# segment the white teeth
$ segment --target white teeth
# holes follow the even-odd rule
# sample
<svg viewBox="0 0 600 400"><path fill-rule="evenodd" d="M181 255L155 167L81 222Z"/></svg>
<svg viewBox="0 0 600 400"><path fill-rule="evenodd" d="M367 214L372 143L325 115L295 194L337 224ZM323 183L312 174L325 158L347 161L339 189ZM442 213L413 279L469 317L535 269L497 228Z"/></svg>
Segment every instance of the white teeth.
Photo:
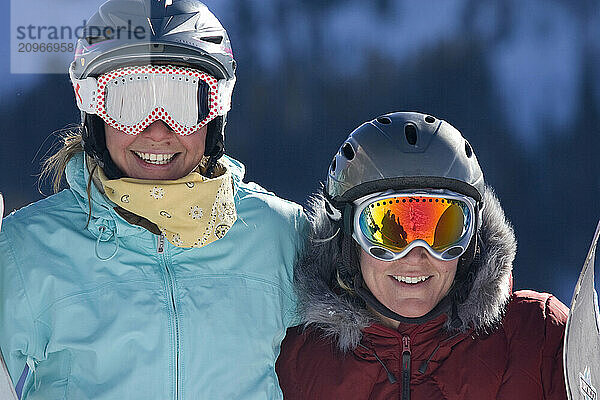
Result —
<svg viewBox="0 0 600 400"><path fill-rule="evenodd" d="M401 282L410 284L414 284L422 282L428 279L430 277L428 276L413 277L397 276L393 276L395 279Z"/></svg>
<svg viewBox="0 0 600 400"><path fill-rule="evenodd" d="M175 155L176 153L167 154L163 154L145 153L135 151L134 153L143 160L148 163L158 165L163 165L169 163Z"/></svg>

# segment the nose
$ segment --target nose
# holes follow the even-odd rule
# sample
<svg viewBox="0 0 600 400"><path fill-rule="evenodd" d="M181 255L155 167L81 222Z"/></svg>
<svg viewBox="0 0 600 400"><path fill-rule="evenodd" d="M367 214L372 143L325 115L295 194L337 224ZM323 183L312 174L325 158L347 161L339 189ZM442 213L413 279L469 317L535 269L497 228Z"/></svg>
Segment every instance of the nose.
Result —
<svg viewBox="0 0 600 400"><path fill-rule="evenodd" d="M423 259L427 259L428 255L428 253L426 249L422 247L418 246L409 251L403 258L403 259L407 261L411 261L415 262Z"/></svg>
<svg viewBox="0 0 600 400"><path fill-rule="evenodd" d="M174 133L171 129L166 123L161 120L157 120L152 123L139 134L153 141L158 142L166 141L172 138L172 136Z"/></svg>

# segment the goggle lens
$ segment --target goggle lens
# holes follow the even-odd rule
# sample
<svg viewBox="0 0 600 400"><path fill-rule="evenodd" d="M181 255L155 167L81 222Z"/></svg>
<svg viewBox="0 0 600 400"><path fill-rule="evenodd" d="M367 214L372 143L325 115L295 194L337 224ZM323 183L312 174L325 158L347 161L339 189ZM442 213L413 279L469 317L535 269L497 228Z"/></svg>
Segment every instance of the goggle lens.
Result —
<svg viewBox="0 0 600 400"><path fill-rule="evenodd" d="M359 219L360 230L366 239L371 243L398 253L405 249L412 241L419 239L425 241L433 250L440 253L458 243L467 234L471 219L471 210L465 201L432 196L399 196L382 199L378 199L367 205L361 212Z"/></svg>

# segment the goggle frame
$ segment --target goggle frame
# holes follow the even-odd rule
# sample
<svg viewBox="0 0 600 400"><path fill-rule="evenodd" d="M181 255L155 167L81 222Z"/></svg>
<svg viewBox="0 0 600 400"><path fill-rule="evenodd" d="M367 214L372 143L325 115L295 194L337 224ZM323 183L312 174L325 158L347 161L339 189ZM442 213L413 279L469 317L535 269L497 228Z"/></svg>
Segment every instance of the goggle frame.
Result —
<svg viewBox="0 0 600 400"><path fill-rule="evenodd" d="M187 74L202 76L209 87L209 111L206 118L198 124L192 126L170 127L177 133L183 136L195 133L199 129L218 116L225 116L231 108L231 97L236 79L216 79L211 75L198 69L171 65L145 65L119 68L105 73L96 78L91 76L80 80L76 78L73 64L68 71L74 89L76 102L78 107L82 113L101 115L104 108L104 115L108 116L105 108L106 95L104 87L110 79L104 79L101 84L100 79L104 76L114 78L112 75L125 69L136 69L140 71L147 69L164 69L168 68L172 71L178 71L185 70ZM115 122L111 123L103 118L107 124L128 134L133 135L140 133L142 129L127 129L128 125L119 124ZM167 119L167 113L163 112L162 116ZM153 121L161 118L154 118ZM148 122L147 126L152 122Z"/></svg>
<svg viewBox="0 0 600 400"><path fill-rule="evenodd" d="M389 190L364 196L354 201L354 206L352 236L365 252L376 259L383 261L394 261L402 258L412 250L417 247L422 247L433 257L441 261L450 261L458 258L464 254L476 230L476 216L477 205L476 201L470 197L452 191L440 189L441 190L434 189L430 190L417 190L403 191ZM470 214L467 229L460 239L441 252L434 250L424 239L416 239L410 242L402 251L398 252L390 249L380 244L375 244L369 240L360 228L360 218L363 211L374 202L386 200L392 198L401 198L404 197L432 197L460 201L466 204ZM455 249L459 249L458 254Z"/></svg>
<svg viewBox="0 0 600 400"><path fill-rule="evenodd" d="M98 79L98 84L96 108L96 114L102 118L108 125L125 133L131 135L136 135L140 133L148 126L155 121L160 119L167 123L172 130L180 135L184 136L192 134L205 125L217 116L219 110L217 84L217 80L208 74L201 71L189 68L172 66L168 65L164 66L158 66L150 65L148 66L120 68L101 75ZM129 77L137 77L137 75L151 75L153 74L184 76L201 80L207 83L209 88L208 113L204 119L196 124L188 126L182 124L170 115L165 109L165 105L155 105L145 118L134 124L130 125L120 123L110 116L106 107L106 99L107 95L106 86L115 79Z"/></svg>

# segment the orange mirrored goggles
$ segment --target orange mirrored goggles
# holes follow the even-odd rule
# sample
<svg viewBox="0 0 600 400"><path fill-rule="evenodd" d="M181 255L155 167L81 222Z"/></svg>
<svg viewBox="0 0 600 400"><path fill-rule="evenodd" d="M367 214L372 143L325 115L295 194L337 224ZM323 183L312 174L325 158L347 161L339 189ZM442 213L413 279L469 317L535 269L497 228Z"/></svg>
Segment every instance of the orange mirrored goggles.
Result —
<svg viewBox="0 0 600 400"><path fill-rule="evenodd" d="M418 246L423 247L434 257L440 260L450 260L460 257L466 250L475 229L475 201L469 197L454 193L446 192L438 194L421 192L401 193L382 193L359 201L354 216L353 236L365 251L377 259L389 261L401 258L413 248Z"/></svg>

